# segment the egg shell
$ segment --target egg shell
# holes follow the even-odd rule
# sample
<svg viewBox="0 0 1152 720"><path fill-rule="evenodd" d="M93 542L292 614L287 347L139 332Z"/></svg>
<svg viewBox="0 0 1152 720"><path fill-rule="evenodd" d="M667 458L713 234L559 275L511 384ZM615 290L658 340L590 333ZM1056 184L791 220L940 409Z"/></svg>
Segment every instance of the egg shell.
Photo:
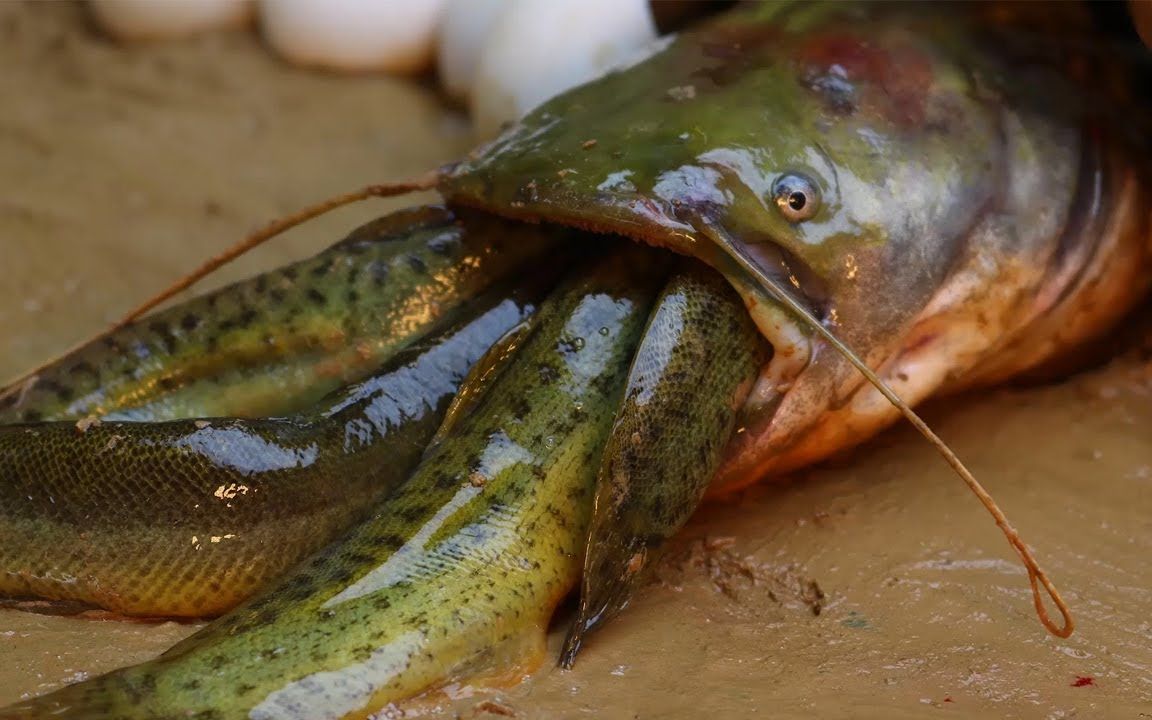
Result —
<svg viewBox="0 0 1152 720"><path fill-rule="evenodd" d="M481 53L484 45L502 14L512 5L511 0L447 0L438 37L438 70L441 84L449 96L466 104L470 98L476 76Z"/></svg>
<svg viewBox="0 0 1152 720"><path fill-rule="evenodd" d="M482 50L470 105L478 136L490 137L506 123L517 119L548 98L595 77L632 56L655 39L656 33L647 0L513 0L510 6L501 13Z"/></svg>
<svg viewBox="0 0 1152 720"><path fill-rule="evenodd" d="M117 39L130 41L171 39L214 30L241 27L251 19L254 5L247 0L167 0L162 2L155 0L92 0L90 7L98 27Z"/></svg>
<svg viewBox="0 0 1152 720"><path fill-rule="evenodd" d="M418 73L428 68L433 58L435 38L445 0L264 0L260 7L260 24L266 40L279 55L296 64L345 71L382 71L397 74Z"/></svg>

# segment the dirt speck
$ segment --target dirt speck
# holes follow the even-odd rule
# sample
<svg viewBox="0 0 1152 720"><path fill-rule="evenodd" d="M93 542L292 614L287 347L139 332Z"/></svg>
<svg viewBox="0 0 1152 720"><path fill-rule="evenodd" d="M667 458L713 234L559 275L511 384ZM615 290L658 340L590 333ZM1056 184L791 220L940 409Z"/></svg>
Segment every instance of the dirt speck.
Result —
<svg viewBox="0 0 1152 720"><path fill-rule="evenodd" d="M716 592L738 603L750 593L756 593L774 603L800 605L808 608L813 615L819 615L825 599L824 593L817 581L802 574L795 565L775 565L761 562L753 555L739 552L737 538L730 536L709 536L693 540L679 547L674 546L657 567L654 574L657 581L673 589L682 590L685 584L706 580Z"/></svg>
<svg viewBox="0 0 1152 720"><path fill-rule="evenodd" d="M80 434L84 434L91 428L99 426L102 421L98 416L89 416L82 418L75 423L75 429Z"/></svg>
<svg viewBox="0 0 1152 720"><path fill-rule="evenodd" d="M494 700L485 700L473 706L473 717L493 716L508 717L517 717L517 712L513 707L505 703Z"/></svg>

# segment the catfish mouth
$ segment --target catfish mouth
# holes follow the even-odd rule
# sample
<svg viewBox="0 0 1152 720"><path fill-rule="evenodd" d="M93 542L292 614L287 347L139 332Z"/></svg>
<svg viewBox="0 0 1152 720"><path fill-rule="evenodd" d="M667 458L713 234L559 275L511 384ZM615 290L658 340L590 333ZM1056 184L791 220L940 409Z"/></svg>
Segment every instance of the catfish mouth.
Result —
<svg viewBox="0 0 1152 720"><path fill-rule="evenodd" d="M772 352L745 404L745 415L754 426L768 422L784 395L809 364L813 355L812 334L806 326L826 316L826 289L807 266L774 241L746 243L734 237L700 208L669 208L667 203L639 195L602 193L590 202L572 202L571 198L550 199L526 190L521 193L526 199L507 203L493 202L491 187L480 198L466 191L457 195L449 188L442 189L450 204L523 222L552 224L595 234L614 236L695 258L722 274L740 296L755 324Z"/></svg>
<svg viewBox="0 0 1152 720"><path fill-rule="evenodd" d="M442 168L438 189L450 205L462 206L524 222L554 224L598 234L615 235L696 258L721 273L738 292L762 336L771 344L774 351L768 374L776 385L788 385L807 364L812 354L807 327L829 316L828 290L802 260L795 257L771 238L759 237L750 242L730 232L721 220L727 209L728 199L717 182L718 168L687 164L664 180L671 185L663 191L639 192L623 174L592 189L572 182L579 173L545 162L550 170L527 182L512 181L480 158Z"/></svg>
<svg viewBox="0 0 1152 720"><path fill-rule="evenodd" d="M818 286L823 296L823 286L811 279L815 277L801 262L789 262L789 255L783 247L773 242L753 244L740 242L716 223L701 221L698 227L699 238L704 239L712 257L705 261L722 274L740 295L762 337L771 345L772 355L746 402L745 415L753 424L762 426L769 422L784 395L809 365L813 357L812 337L806 326L821 323L807 300L797 298L793 291L804 291L803 276L813 288Z"/></svg>

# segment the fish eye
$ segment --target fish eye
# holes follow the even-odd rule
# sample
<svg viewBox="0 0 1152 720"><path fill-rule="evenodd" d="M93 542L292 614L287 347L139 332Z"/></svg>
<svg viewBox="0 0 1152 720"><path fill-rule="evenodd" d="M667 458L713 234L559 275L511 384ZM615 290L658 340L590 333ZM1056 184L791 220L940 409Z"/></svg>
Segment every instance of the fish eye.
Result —
<svg viewBox="0 0 1152 720"><path fill-rule="evenodd" d="M783 217L791 223L797 223L810 219L818 212L821 203L820 192L816 183L806 176L798 173L786 173L777 178L772 187L773 199Z"/></svg>

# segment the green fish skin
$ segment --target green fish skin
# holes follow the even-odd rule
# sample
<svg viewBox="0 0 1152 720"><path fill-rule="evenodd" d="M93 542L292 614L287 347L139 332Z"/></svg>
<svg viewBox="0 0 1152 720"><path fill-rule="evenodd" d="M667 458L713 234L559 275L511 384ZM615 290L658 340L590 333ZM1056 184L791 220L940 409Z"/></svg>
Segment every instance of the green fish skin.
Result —
<svg viewBox="0 0 1152 720"><path fill-rule="evenodd" d="M401 211L368 223L317 256L232 285L151 315L78 349L35 374L36 380L0 390L0 424L76 419L84 417L140 421L222 416L255 417L285 414L310 407L327 394L369 375L399 350L451 322L462 306L551 247L556 231L475 214L458 214L432 206Z"/></svg>
<svg viewBox="0 0 1152 720"><path fill-rule="evenodd" d="M497 139L446 170L438 186L446 201L510 217L620 234L696 257L723 273L738 291L775 354L748 400L746 431L735 438L709 492L726 492L818 461L870 438L901 415L843 356L812 330L817 323L836 335L909 404L956 390L1003 381L1062 357L1076 359L1146 297L1152 284L1147 143L1152 133L1142 112L1110 113L1109 89L1135 81L1121 53L1101 71L1082 52L1092 35L1083 3L750 2L668 39L651 57L550 99ZM787 294L814 317L803 321L780 299Z"/></svg>
<svg viewBox="0 0 1152 720"><path fill-rule="evenodd" d="M409 480L357 529L293 570L275 587L190 637L153 662L117 671L1 711L0 718L41 718L55 712L73 719L163 718L315 720L358 717L451 679L508 674L541 661L549 615L579 578L598 465L622 393L629 364L665 272L662 254L628 245L572 277L541 309L539 323L512 363L480 401L427 456Z"/></svg>
<svg viewBox="0 0 1152 720"><path fill-rule="evenodd" d="M561 655L561 666L571 667L585 635L622 611L645 577L644 571L666 541L680 529L696 509L720 463L750 389L771 352L745 310L738 295L721 276L696 262L684 262L661 293L631 367L623 402L619 409L600 467L583 577L579 610Z"/></svg>
<svg viewBox="0 0 1152 720"><path fill-rule="evenodd" d="M473 317L435 338L402 351L377 375L332 395L308 411L288 417L253 420L225 418L157 423L107 422L90 426L66 422L0 426L0 563L0 595L76 601L126 615L205 617L225 612L368 515L376 503L406 478L417 463L467 372L492 343L531 314L544 282L530 288L490 294L477 302Z"/></svg>

